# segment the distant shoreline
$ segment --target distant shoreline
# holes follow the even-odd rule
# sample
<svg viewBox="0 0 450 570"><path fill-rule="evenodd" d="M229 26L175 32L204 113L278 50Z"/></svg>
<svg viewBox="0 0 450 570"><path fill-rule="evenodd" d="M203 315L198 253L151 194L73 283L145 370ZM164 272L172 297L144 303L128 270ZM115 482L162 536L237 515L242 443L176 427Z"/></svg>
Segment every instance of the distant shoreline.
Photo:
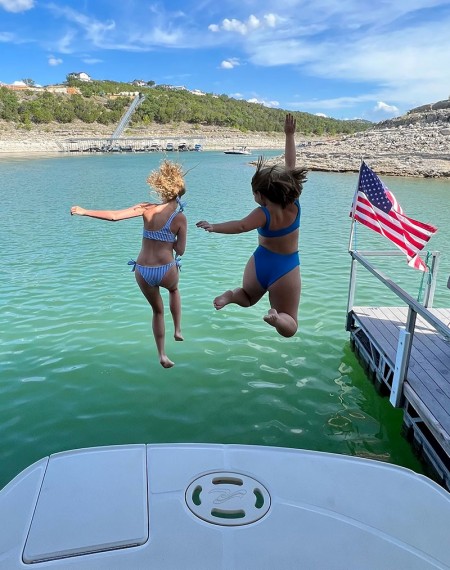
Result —
<svg viewBox="0 0 450 570"><path fill-rule="evenodd" d="M251 149L278 149L284 153L284 133L263 133L255 132L243 133L236 129L226 129L206 126L198 127L186 124L179 125L154 125L145 128L139 127L127 129L121 138L138 138L177 142L183 140L202 143L204 150L224 150L237 146L246 146ZM103 139L111 137L113 131L112 127L97 124L91 125L81 123L66 125L46 125L38 126L34 125L28 130L0 120L0 155L9 154L48 154L61 153L61 144L69 139Z"/></svg>
<svg viewBox="0 0 450 570"><path fill-rule="evenodd" d="M340 172L358 172L362 158L377 174L394 176L438 178L450 180L450 134L440 125L432 124L370 130L353 134L330 137L308 136L297 133L297 165L311 171ZM274 163L282 162L284 154L284 133L242 132L236 129L228 129L211 126L199 126L187 124L165 125L152 124L148 127L136 127L125 130L123 138L145 138L149 140L171 141L175 144L183 140L202 144L204 151L221 151L238 146L245 146L255 154L259 151L263 154L264 149L280 150L279 156L270 160ZM51 124L38 126L32 125L29 130L17 127L13 124L0 120L0 158L19 157L64 156L61 143L70 139L109 139L114 131L110 126L95 124L75 123L68 125Z"/></svg>

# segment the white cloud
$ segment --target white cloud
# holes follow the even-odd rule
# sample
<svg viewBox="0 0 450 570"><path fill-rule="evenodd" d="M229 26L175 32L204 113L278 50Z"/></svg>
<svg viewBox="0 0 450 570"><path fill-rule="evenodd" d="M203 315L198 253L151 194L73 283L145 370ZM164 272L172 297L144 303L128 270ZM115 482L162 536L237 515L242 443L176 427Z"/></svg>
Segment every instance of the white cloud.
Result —
<svg viewBox="0 0 450 570"><path fill-rule="evenodd" d="M280 105L278 101L268 101L263 99L255 98L251 98L246 100L248 101L246 102L253 103L263 105L263 106L272 108L276 108Z"/></svg>
<svg viewBox="0 0 450 570"><path fill-rule="evenodd" d="M216 33L222 30L226 32L237 33L243 36L247 36L252 32L266 28L274 28L280 20L275 14L267 14L263 16L263 22L257 17L255 15L251 14L246 21L244 21L234 18L230 19L226 18L222 20L221 24L210 24L208 27L209 30Z"/></svg>
<svg viewBox="0 0 450 570"><path fill-rule="evenodd" d="M52 12L58 16L63 17L69 22L77 26L79 30L84 36L88 40L95 46L106 48L107 41L108 37L107 34L113 32L116 28L116 23L112 20L107 20L103 22L94 18L89 17L71 8L63 6L59 6L53 3L47 5ZM66 37L70 38L74 36L76 33L72 31L68 33Z"/></svg>
<svg viewBox="0 0 450 570"><path fill-rule="evenodd" d="M95 64L102 63L103 61L103 60L95 58L91 58L87 57L82 59L83 62L90 65Z"/></svg>
<svg viewBox="0 0 450 570"><path fill-rule="evenodd" d="M263 16L267 24L270 28L274 28L279 20L278 16L277 16L274 14L267 14Z"/></svg>
<svg viewBox="0 0 450 570"><path fill-rule="evenodd" d="M315 116L326 118L329 116L323 113L317 112L319 113L315 113Z"/></svg>
<svg viewBox="0 0 450 570"><path fill-rule="evenodd" d="M49 56L48 59L48 64L51 66L57 66L62 64L63 62L63 60L59 58L57 58L53 56Z"/></svg>
<svg viewBox="0 0 450 570"><path fill-rule="evenodd" d="M296 65L307 64L316 59L317 55L317 46L294 38L285 40L281 40L276 38L270 39L266 38L264 42L252 45L249 56L249 60L254 64L266 67L285 65Z"/></svg>
<svg viewBox="0 0 450 570"><path fill-rule="evenodd" d="M247 33L248 29L246 24L236 19L224 19L222 23L222 27L225 31L232 32L237 32L243 35Z"/></svg>
<svg viewBox="0 0 450 570"><path fill-rule="evenodd" d="M17 13L26 11L32 9L34 6L34 0L0 0L0 7L4 8L8 12Z"/></svg>
<svg viewBox="0 0 450 570"><path fill-rule="evenodd" d="M250 15L249 19L247 24L249 29L255 29L259 28L261 24L258 18L253 15Z"/></svg>
<svg viewBox="0 0 450 570"><path fill-rule="evenodd" d="M225 69L232 69L235 67L240 65L239 60L236 58L230 58L226 60L221 61L220 68Z"/></svg>
<svg viewBox="0 0 450 570"><path fill-rule="evenodd" d="M354 107L361 104L372 104L376 99L373 94L362 94L364 95L355 96L339 97L327 99L297 100L297 101L289 102L289 108L296 109L309 109L313 110L318 107L324 109L345 109Z"/></svg>
<svg viewBox="0 0 450 570"><path fill-rule="evenodd" d="M14 35L8 32L0 32L0 42L6 43L11 42L14 40Z"/></svg>
<svg viewBox="0 0 450 570"><path fill-rule="evenodd" d="M76 38L76 34L75 31L71 30L63 35L61 38L57 39L54 45L54 49L61 53L66 54L70 54L73 50L72 45L77 43L75 42Z"/></svg>
<svg viewBox="0 0 450 570"><path fill-rule="evenodd" d="M389 114L397 115L399 111L399 109L395 106L387 104L381 101L378 101L376 105L373 110L373 111L378 112L380 111L384 113Z"/></svg>

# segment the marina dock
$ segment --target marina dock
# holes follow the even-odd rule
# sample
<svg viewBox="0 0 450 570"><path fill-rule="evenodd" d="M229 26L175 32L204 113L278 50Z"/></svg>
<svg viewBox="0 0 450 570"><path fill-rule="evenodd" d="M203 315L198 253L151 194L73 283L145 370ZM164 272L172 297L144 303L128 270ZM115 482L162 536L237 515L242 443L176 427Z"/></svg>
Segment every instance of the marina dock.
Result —
<svg viewBox="0 0 450 570"><path fill-rule="evenodd" d="M166 138L132 137L128 138L124 137L119 138L105 137L103 138L87 138L67 139L58 143L61 151L71 153L104 153L143 152L167 152L200 151L204 149L204 138Z"/></svg>
<svg viewBox="0 0 450 570"><path fill-rule="evenodd" d="M375 268L364 256L376 253L351 251L352 260L347 317L347 326L352 347L380 394L388 396L393 406L403 408L403 432L412 445L416 453L427 466L436 480L450 491L450 308L432 308L437 273L432 271L433 277L426 290L423 303L418 302L391 280ZM402 306L382 307L362 307L353 305L356 286L356 265L360 264L398 296ZM437 268L437 256L434 254L432 267Z"/></svg>

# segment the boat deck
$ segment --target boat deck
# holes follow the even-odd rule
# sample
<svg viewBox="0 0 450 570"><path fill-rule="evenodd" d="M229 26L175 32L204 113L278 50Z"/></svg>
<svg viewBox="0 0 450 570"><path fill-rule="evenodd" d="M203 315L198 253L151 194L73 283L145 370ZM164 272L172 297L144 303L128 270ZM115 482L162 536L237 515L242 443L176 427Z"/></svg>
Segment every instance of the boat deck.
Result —
<svg viewBox="0 0 450 570"><path fill-rule="evenodd" d="M404 410L404 418L407 435L412 439L416 449L431 466L443 485L450 489L450 327L448 336L443 335L418 315L413 336L409 364L405 378L401 405ZM408 307L355 307L350 312L349 321L352 346L368 369L369 375L377 385L381 392L391 393L396 363L400 328L406 326L408 314ZM429 311L447 327L450 323L450 308L430 309Z"/></svg>
<svg viewBox="0 0 450 570"><path fill-rule="evenodd" d="M199 570L358 569L370 570L391 569L426 570L449 569L448 524L450 517L450 494L434 482L407 469L368 459L306 450L260 446L205 444L131 444L64 451L41 459L16 476L0 493L0 569L5 570L23 570L27 567L42 570L69 570L192 569Z"/></svg>

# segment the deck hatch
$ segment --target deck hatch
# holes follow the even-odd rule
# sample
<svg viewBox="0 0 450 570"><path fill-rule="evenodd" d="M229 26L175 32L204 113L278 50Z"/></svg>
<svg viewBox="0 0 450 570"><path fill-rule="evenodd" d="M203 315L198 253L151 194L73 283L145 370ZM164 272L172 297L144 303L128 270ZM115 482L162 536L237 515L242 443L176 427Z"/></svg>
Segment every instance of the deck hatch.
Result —
<svg viewBox="0 0 450 570"><path fill-rule="evenodd" d="M261 519L268 513L271 503L271 497L265 486L253 478L239 473L231 472L211 472L196 479L188 486L185 497L187 505L193 514L204 521L217 525L228 526L248 525Z"/></svg>

